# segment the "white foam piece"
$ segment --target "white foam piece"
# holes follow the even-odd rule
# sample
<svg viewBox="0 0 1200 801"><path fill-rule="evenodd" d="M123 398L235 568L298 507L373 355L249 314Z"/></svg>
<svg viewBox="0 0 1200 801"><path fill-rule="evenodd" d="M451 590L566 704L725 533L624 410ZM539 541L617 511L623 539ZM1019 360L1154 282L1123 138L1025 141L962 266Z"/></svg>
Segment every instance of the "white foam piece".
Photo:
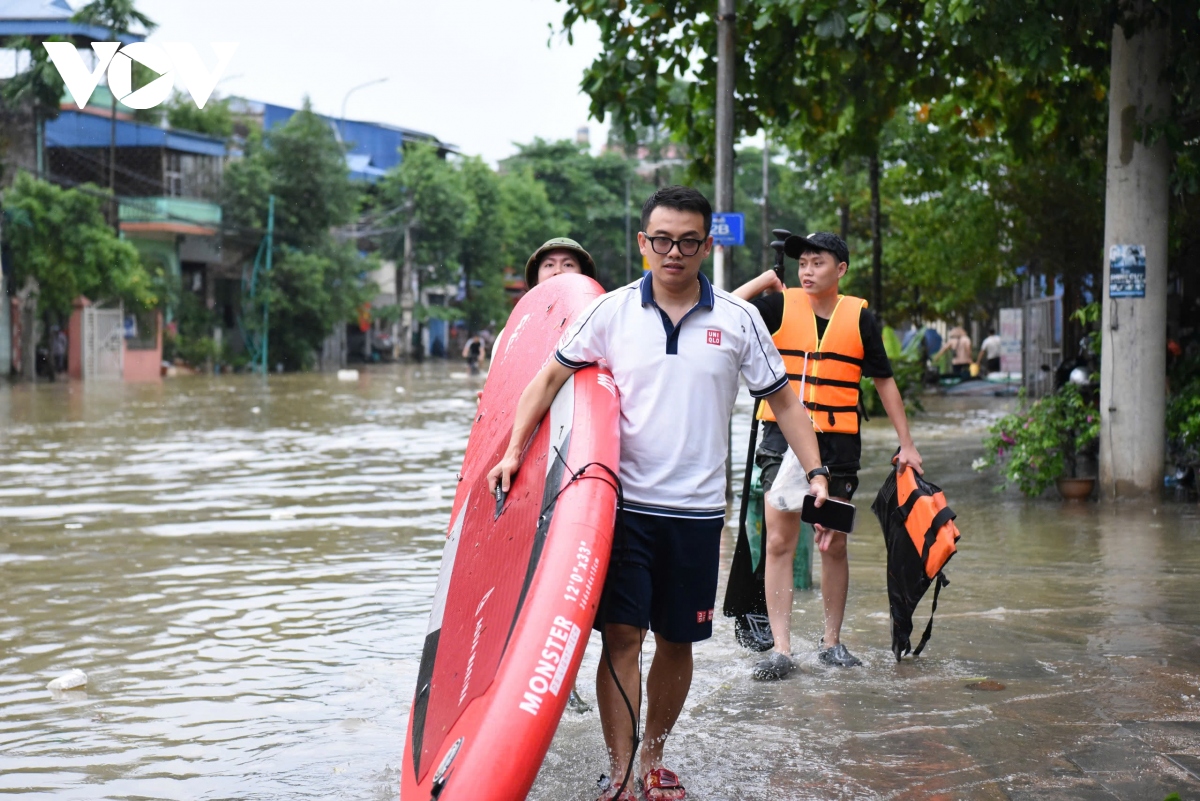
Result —
<svg viewBox="0 0 1200 801"><path fill-rule="evenodd" d="M87 681L87 676L82 670L75 668L47 683L47 689L53 691L60 691L67 690L86 685Z"/></svg>

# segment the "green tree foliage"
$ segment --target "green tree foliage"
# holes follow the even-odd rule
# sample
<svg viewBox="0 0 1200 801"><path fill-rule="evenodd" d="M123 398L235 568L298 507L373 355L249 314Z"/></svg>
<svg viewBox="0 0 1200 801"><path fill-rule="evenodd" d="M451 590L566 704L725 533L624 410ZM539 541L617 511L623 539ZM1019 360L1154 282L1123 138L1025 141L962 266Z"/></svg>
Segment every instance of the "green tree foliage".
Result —
<svg viewBox="0 0 1200 801"><path fill-rule="evenodd" d="M551 202L545 186L539 181L528 167L510 166L499 173L500 201L500 215L497 222L504 230L505 263L512 268L516 275L523 276L524 265L533 251L548 239L568 235L569 224L558 212Z"/></svg>
<svg viewBox="0 0 1200 801"><path fill-rule="evenodd" d="M314 247L325 241L331 228L346 224L353 219L359 202L358 191L350 180L343 150L330 126L312 111L310 101L306 98L302 108L283 125L266 133L266 147L260 151L267 171L271 175L270 190L276 197L276 235L280 243L302 249Z"/></svg>
<svg viewBox="0 0 1200 801"><path fill-rule="evenodd" d="M1177 465L1188 465L1200 469L1200 351L1193 350L1190 354L1172 358L1168 371L1169 389L1167 400L1166 427L1168 442L1168 455Z"/></svg>
<svg viewBox="0 0 1200 801"><path fill-rule="evenodd" d="M1038 273L1064 277L1070 307L1099 269L1110 49L1114 23L1129 33L1152 21L1166 21L1173 41L1165 77L1172 86L1173 110L1165 119L1139 121L1142 137L1167 137L1175 153L1172 254L1200 246L1200 221L1186 195L1200 189L1200 16L1189 0L1108 0L1096 3L1055 0L974 3L952 0L745 0L738 3L735 137L763 129L798 153L798 167L807 170L822 229L848 219L852 253L860 255L867 206L857 173L873 153L881 158L885 273L889 314L967 312L971 294L1016 264ZM628 0L618 3L564 0L564 29L589 21L600 29L602 51L584 75L582 87L591 96L593 115L612 114L617 125L661 123L686 143L702 169L711 168L717 30L711 3L698 0ZM851 282L865 296L861 275L852 261ZM844 212L836 221L829 206Z"/></svg>
<svg viewBox="0 0 1200 801"><path fill-rule="evenodd" d="M342 149L330 127L313 112L308 101L285 125L248 138L242 158L228 165L223 182L223 221L228 230L242 242L256 246L266 229L269 196L275 194L275 255L268 288L270 362L283 364L286 369L304 369L311 366L313 353L335 326L353 319L359 306L375 293L365 276L375 265L361 257L350 243L336 244L331 231L354 220L359 202L359 190L350 180ZM243 325L252 333L258 323L256 314L243 320Z"/></svg>
<svg viewBox="0 0 1200 801"><path fill-rule="evenodd" d="M405 228L409 228L414 263L423 284L462 285L465 291L460 310L471 329L503 325L510 309L504 289L505 270L521 277L527 255L546 239L563 234L566 226L550 203L544 186L525 167L495 172L478 158L448 160L441 158L434 147L417 144L407 149L400 165L381 182L378 202L383 214L394 213L399 222L382 240L383 255L399 263L403 260ZM418 309L418 318L434 314L434 310Z"/></svg>
<svg viewBox="0 0 1200 801"><path fill-rule="evenodd" d="M477 208L468 194L462 171L440 157L433 145L417 144L406 149L401 163L380 182L380 195L384 206L395 210L401 223L384 242L384 254L398 263L403 260L405 228L409 229L414 262L422 271L422 279L442 284L457 283L461 276L460 256L463 236L476 225Z"/></svg>
<svg viewBox="0 0 1200 801"><path fill-rule="evenodd" d="M143 267L136 249L129 243L118 239L106 223L97 197L76 189L64 189L21 172L4 196L5 218L5 236L12 253L13 281L20 287L30 276L39 282L39 305L62 318L69 315L75 298L82 295L94 301L121 299L132 307L153 308L158 302L154 279Z"/></svg>
<svg viewBox="0 0 1200 801"><path fill-rule="evenodd" d="M223 210L228 222L240 228L264 230L266 226L268 195L276 196L276 241L300 249L316 248L325 242L331 228L346 224L354 218L359 200L358 191L350 179L342 148L330 127L311 110L311 103L306 99L303 107L283 125L248 139L243 158L228 165L223 183Z"/></svg>
<svg viewBox="0 0 1200 801"><path fill-rule="evenodd" d="M638 231L642 203L654 187L633 173L633 162L619 154L611 151L596 157L587 152L586 146L567 141L550 142L536 138L533 143L518 146L518 153L501 163L502 169L509 171L525 170L544 185L547 197L557 216L566 225L566 232L556 234L574 238L592 255L597 267L597 278L608 290L625 282L625 263L627 250L632 258L634 276L640 274L640 255L637 251L635 237L627 249L625 237L625 192L627 179L631 186L631 231ZM551 234L530 246L530 252Z"/></svg>
<svg viewBox="0 0 1200 801"><path fill-rule="evenodd" d="M228 99L211 97L203 109L198 108L190 98L176 91L167 105L166 110L168 124L171 128L186 130L226 139L232 135L234 124Z"/></svg>
<svg viewBox="0 0 1200 801"><path fill-rule="evenodd" d="M312 367L313 357L335 325L354 319L357 309L375 294L375 287L364 282L362 273L374 266L364 261L350 243L335 245L329 240L316 249L306 250L285 247L275 259L271 273L268 293L270 308L269 357L272 364L281 363L286 370L302 370Z"/></svg>
<svg viewBox="0 0 1200 801"><path fill-rule="evenodd" d="M34 145L44 147L44 128L46 121L55 119L59 113L64 84L47 51L40 43L25 37L14 37L5 43L8 49L29 51L30 67L0 85L0 115L11 116L26 106L32 111L36 141ZM0 130L0 156L7 150L5 140L7 136ZM0 157L0 177L4 176L4 163ZM61 37L51 37L42 41L59 41ZM44 158L39 152L38 159Z"/></svg>
<svg viewBox="0 0 1200 801"><path fill-rule="evenodd" d="M104 27L115 33L122 34L131 32L133 28L139 26L147 32L153 31L157 26L151 19L136 9L135 0L92 0L77 11L74 16L75 21Z"/></svg>
<svg viewBox="0 0 1200 801"><path fill-rule="evenodd" d="M478 330L493 322L493 318L502 313L506 300L503 283L503 270L506 260L504 227L497 224L502 213L502 200L500 182L495 172L478 157L463 160L459 169L461 184L471 207L463 222L465 226L458 255L462 270L464 297L462 308L470 330Z"/></svg>
<svg viewBox="0 0 1200 801"><path fill-rule="evenodd" d="M41 120L51 120L58 116L60 104L64 91L64 84L46 49L32 39L21 37L5 41L6 49L28 51L30 58L30 67L6 81L0 89L0 96L6 105L15 107L28 103L35 109ZM61 41L61 37L51 37L42 41Z"/></svg>
<svg viewBox="0 0 1200 801"><path fill-rule="evenodd" d="M243 147L243 157L227 163L222 178L222 224L228 230L237 231L253 236L260 236L266 225L267 200L272 190L272 175L263 151L264 145L262 132L252 128Z"/></svg>
<svg viewBox="0 0 1200 801"><path fill-rule="evenodd" d="M137 10L135 0L93 0L77 10L73 17L75 21L106 28L115 36L131 33L135 27L140 27L147 33L151 32L158 26L149 17ZM110 163L115 163L115 150L117 98L109 91L111 120L110 133ZM135 115L140 120L152 122L159 118L159 112L155 110L138 110ZM151 74L149 70L135 63L133 73L139 83L147 80ZM115 200L111 215L116 216ZM110 190L112 190L112 175L110 171Z"/></svg>

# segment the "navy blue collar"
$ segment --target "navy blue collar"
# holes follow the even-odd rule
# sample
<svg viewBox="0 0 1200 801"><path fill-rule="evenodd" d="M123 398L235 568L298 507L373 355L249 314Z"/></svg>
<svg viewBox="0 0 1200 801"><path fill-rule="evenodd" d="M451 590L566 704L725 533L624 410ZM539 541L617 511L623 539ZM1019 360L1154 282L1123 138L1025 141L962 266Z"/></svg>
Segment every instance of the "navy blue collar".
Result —
<svg viewBox="0 0 1200 801"><path fill-rule="evenodd" d="M698 275L701 291L697 306L707 309L712 310L715 304L715 295L711 283L702 271ZM641 283L641 302L643 306L654 304L653 290L652 273L648 272L644 276Z"/></svg>

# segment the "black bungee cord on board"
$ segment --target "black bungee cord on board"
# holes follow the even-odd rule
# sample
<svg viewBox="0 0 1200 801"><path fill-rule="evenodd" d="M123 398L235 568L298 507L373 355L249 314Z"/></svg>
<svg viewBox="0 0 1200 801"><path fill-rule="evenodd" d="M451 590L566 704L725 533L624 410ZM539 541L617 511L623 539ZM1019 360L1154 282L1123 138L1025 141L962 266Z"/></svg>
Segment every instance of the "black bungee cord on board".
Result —
<svg viewBox="0 0 1200 801"><path fill-rule="evenodd" d="M602 481L613 488L617 497L616 516L614 530L613 551L619 537L623 553L627 544L623 513L623 486L617 473L607 465L595 461L587 463L577 470L572 471L559 448L554 447L555 455L572 478L543 506L542 516L553 506L564 491L576 481L588 479ZM613 797L617 801L627 788L631 777L633 763L641 742L639 717L615 670L605 634L605 626L602 622L600 629L602 649L610 674L625 704L632 726L632 750L622 781ZM606 578L596 616L602 620L607 606L610 584ZM585 475L586 471L593 466L601 468L607 475ZM609 573L618 562L610 556ZM642 671L641 655L639 647L639 677ZM601 783L606 778L602 774Z"/></svg>

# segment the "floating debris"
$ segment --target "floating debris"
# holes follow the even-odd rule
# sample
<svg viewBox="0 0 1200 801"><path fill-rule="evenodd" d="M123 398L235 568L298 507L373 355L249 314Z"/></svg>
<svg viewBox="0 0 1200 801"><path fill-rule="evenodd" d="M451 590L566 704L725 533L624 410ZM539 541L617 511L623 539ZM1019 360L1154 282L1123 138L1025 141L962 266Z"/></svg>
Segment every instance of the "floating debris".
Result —
<svg viewBox="0 0 1200 801"><path fill-rule="evenodd" d="M970 683L966 685L967 689L986 691L1001 691L1006 689L1005 685L994 680L986 679L979 681Z"/></svg>
<svg viewBox="0 0 1200 801"><path fill-rule="evenodd" d="M251 414L256 414L254 415L260 414L261 410L259 406L255 406L250 409Z"/></svg>
<svg viewBox="0 0 1200 801"><path fill-rule="evenodd" d="M356 369L339 369L337 372L337 381L357 381L359 378L359 371Z"/></svg>
<svg viewBox="0 0 1200 801"><path fill-rule="evenodd" d="M73 669L46 684L48 690L52 691L62 691L84 686L87 682L87 676L81 669Z"/></svg>

